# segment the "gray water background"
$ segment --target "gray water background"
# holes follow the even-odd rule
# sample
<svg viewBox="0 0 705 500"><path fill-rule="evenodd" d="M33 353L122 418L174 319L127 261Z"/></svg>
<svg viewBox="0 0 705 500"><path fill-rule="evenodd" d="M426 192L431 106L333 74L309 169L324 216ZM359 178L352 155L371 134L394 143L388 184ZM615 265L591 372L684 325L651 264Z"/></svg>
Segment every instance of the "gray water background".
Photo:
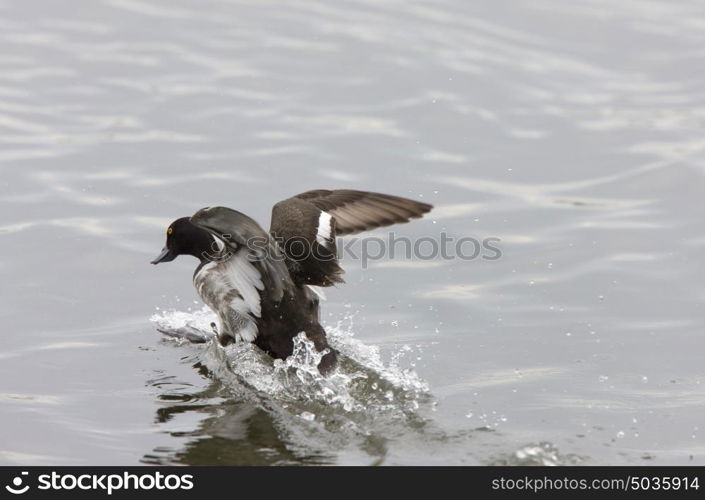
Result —
<svg viewBox="0 0 705 500"><path fill-rule="evenodd" d="M0 464L273 463L438 464L543 462L601 464L705 464L704 302L705 92L705 3L697 1L396 1L0 0L0 324ZM502 259L495 261L385 259L364 269L346 258L347 284L328 292L324 318L331 324L353 313L355 338L379 349L387 361L408 346L407 367L428 383L433 407L425 413L435 431L418 436L406 431L368 448L353 442L303 450L289 434L293 424L227 394L210 373L198 369L199 349L162 341L149 320L154 311L199 309L191 282L194 261L184 258L156 269L148 264L162 246L166 224L203 206L223 204L248 213L267 227L272 203L298 192L321 187L345 187L386 192L422 199L438 207L427 219L393 228L398 235L416 238L440 234L501 238Z"/></svg>

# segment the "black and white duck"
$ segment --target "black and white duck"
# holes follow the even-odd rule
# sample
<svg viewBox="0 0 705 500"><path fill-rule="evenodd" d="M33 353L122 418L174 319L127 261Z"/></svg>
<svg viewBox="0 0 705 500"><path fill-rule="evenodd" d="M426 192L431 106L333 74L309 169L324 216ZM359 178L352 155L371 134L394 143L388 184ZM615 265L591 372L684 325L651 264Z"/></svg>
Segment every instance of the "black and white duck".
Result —
<svg viewBox="0 0 705 500"><path fill-rule="evenodd" d="M325 331L320 323L318 287L327 287L343 281L337 256L336 237L408 221L432 210L432 205L396 196L352 190L312 190L279 202L273 208L269 234L247 215L226 207L209 207L201 209L192 216L177 219L167 228L166 245L152 264L173 261L178 255L192 255L200 261L193 277L193 283L202 301L216 313L218 322L214 329L221 344L226 345L234 341L252 342L274 358L284 359L292 354L296 335L303 331L319 352L326 351L317 368L324 374L336 365L337 354L328 344Z"/></svg>

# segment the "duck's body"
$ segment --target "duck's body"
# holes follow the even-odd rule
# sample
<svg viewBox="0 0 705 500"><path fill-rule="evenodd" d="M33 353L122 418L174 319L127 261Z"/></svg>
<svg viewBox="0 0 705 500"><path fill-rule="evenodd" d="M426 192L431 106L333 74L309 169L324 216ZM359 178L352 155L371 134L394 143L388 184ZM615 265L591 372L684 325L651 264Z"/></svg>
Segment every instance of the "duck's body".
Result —
<svg viewBox="0 0 705 500"><path fill-rule="evenodd" d="M201 261L193 276L194 285L200 297L218 316L217 333L222 345L238 340L254 343L273 357L284 359L293 353L294 338L303 331L318 351L328 350L318 367L324 373L335 365L336 353L327 343L325 332L319 322L319 297L312 286L329 286L343 281L340 276L343 272L337 261L335 237L419 217L431 209L430 205L392 196L350 190L318 191L307 192L276 204L273 210L270 233L266 233L254 220L239 212L224 207L204 208L190 218L177 219L167 230L167 245L153 264L172 260L181 254L193 255Z"/></svg>
<svg viewBox="0 0 705 500"><path fill-rule="evenodd" d="M243 247L220 260L203 262L194 273L194 285L202 301L218 315L218 323L216 328L221 345L226 345L234 341L252 342L274 358L284 359L292 354L294 337L303 331L320 352L327 347L325 333L319 324L319 297L307 286L289 286L278 301L268 295L262 279L262 275L255 264L249 260L248 248ZM322 361L321 370L325 371L336 363L335 351L331 350Z"/></svg>

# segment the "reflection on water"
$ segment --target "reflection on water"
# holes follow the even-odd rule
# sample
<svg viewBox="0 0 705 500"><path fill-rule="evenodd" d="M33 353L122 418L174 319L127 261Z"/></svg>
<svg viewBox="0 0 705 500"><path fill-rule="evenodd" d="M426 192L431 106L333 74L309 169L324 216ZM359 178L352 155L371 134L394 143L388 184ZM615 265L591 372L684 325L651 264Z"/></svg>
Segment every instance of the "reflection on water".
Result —
<svg viewBox="0 0 705 500"><path fill-rule="evenodd" d="M226 396L220 384L214 382L204 390L194 394L183 395L175 394L163 394L159 396L160 402L165 405L157 410L155 422L162 427L174 428L169 434L176 438L188 438L185 448L175 450L168 447L157 448L143 457L142 463L157 465L165 465L176 463L191 465L214 465L323 464L332 462L332 457L299 452L282 441L281 434L266 411L246 403L234 401ZM179 429L178 419L185 416L198 423L198 428L194 429L189 426ZM193 367L205 375L208 371L201 365L197 364Z"/></svg>
<svg viewBox="0 0 705 500"><path fill-rule="evenodd" d="M705 10L698 1L513 0L509 2L416 1L142 0L0 1L0 256L2 347L0 462L8 464L245 463L479 463L702 464L705 459L702 348L702 279L705 99L702 74ZM347 284L329 291L323 314L328 325L349 352L367 382L308 380L327 399L307 400L310 386L282 389L283 372L254 351L220 352L161 341L148 319L155 314L200 318L190 279L194 264L183 258L160 270L147 263L161 246L166 223L206 205L223 204L247 212L267 227L272 204L295 193L318 187L350 187L418 197L437 206L429 218L395 228L398 236L500 237L502 258L496 261L388 259L365 268L346 258ZM369 400L370 380L390 370L416 388L407 399L384 403L385 390ZM341 329L337 323L353 313L354 325Z"/></svg>

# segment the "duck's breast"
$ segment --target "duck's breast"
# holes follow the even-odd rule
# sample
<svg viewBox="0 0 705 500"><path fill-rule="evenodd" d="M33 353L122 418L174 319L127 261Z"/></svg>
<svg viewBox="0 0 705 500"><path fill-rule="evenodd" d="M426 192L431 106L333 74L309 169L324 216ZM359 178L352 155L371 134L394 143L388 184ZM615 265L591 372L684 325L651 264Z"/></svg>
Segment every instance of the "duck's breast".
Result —
<svg viewBox="0 0 705 500"><path fill-rule="evenodd" d="M257 336L257 318L261 317L262 309L261 305L262 299L261 294L264 290L261 274L252 262L248 258L247 253L242 249L223 258L209 262L201 266L194 275L194 285L203 302L211 308L218 316L220 321L219 330L220 335L227 334L252 342Z"/></svg>

